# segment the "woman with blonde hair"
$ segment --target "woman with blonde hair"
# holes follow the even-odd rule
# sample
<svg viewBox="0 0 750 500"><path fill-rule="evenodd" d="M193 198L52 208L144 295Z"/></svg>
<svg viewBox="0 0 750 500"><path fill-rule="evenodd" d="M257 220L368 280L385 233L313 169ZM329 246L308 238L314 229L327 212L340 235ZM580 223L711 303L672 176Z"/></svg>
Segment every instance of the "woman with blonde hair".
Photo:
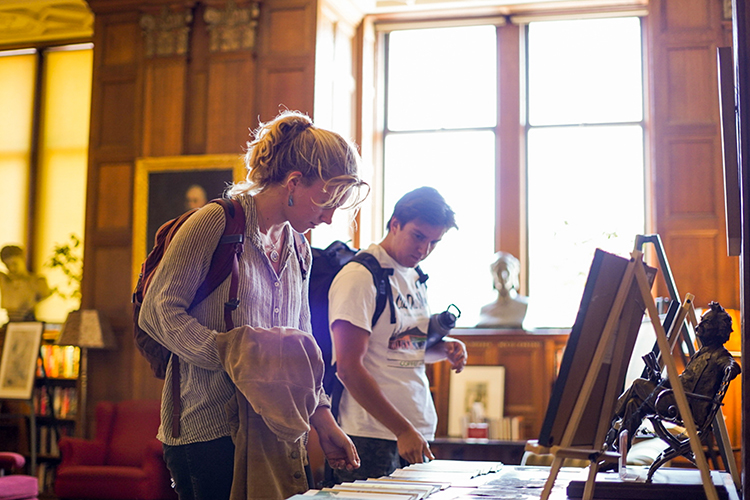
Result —
<svg viewBox="0 0 750 500"><path fill-rule="evenodd" d="M232 323L239 326L225 334L224 305L231 285L229 277L201 303L191 305L197 289L204 279L226 223L223 208L211 202L187 220L172 240L147 291L140 315L139 326L179 357L180 436L171 433L173 415L172 386L175 355L170 362L162 394L161 425L157 435L164 445L164 456L180 499L225 499L243 494L245 498L286 498L291 493L304 491L310 482L301 466L307 465L305 448L306 434L292 442L282 441L290 427L303 428L309 423L316 430L329 463L334 468L356 468L360 464L355 447L331 417L328 399L316 382L300 394L293 394L289 423L271 420L272 411L251 400L251 435L278 436L241 449L248 455L235 457L234 431L224 407L237 406L236 388L227 370L227 346L236 341L267 338L273 333L286 336L279 342L294 340L311 363L282 362L290 370L322 370L309 343L310 319L307 276L311 263L310 245L300 235L322 223L330 224L335 211L340 208L356 208L367 194L367 185L359 176L359 156L354 146L338 134L316 127L306 115L288 110L255 130L246 154L247 179L228 188L227 196L241 203L246 219L245 239L239 261L240 274L237 295L239 306L232 314ZM250 470L264 470L272 477L252 478L232 487L232 479L241 465L246 464ZM277 405L290 388L279 381L277 392L271 379L270 390L263 391L263 398L278 392L279 398L262 404ZM256 361L272 363L275 357L260 354ZM261 378L264 365L252 363ZM296 427L291 422L301 414L303 418ZM248 370L247 362L233 368Z"/></svg>

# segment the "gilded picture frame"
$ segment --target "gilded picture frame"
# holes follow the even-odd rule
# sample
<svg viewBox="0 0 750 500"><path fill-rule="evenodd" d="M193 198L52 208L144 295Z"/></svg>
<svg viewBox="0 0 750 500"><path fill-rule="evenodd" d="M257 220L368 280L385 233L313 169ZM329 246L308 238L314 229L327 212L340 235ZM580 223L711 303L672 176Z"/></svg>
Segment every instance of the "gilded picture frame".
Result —
<svg viewBox="0 0 750 500"><path fill-rule="evenodd" d="M243 156L230 154L228 155L193 155L166 157L147 157L137 159L135 173L132 250L133 268L133 287L137 281L141 265L153 245L157 229L165 222L179 215L191 207L187 206L188 197L193 203L197 198L191 193L200 192L205 201L220 197L229 184L243 180L246 174Z"/></svg>
<svg viewBox="0 0 750 500"><path fill-rule="evenodd" d="M0 399L9 399L30 400L32 396L43 330L43 322L9 322L7 327L0 364Z"/></svg>

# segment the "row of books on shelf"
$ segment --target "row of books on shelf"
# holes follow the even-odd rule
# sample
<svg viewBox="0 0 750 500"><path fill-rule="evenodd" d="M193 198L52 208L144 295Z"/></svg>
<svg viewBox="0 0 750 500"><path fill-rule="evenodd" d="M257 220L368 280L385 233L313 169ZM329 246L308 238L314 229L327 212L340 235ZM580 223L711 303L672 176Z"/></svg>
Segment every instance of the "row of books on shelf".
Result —
<svg viewBox="0 0 750 500"><path fill-rule="evenodd" d="M77 389L74 387L68 387L43 385L34 389L33 398L33 402L36 415L41 416L48 416L63 419L70 419L75 418L77 411Z"/></svg>
<svg viewBox="0 0 750 500"><path fill-rule="evenodd" d="M41 356L38 362L37 369L37 377L62 378L67 378L74 379L78 377L80 361L80 348L74 346L50 344L44 344L40 346ZM45 364L42 366L42 359Z"/></svg>
<svg viewBox="0 0 750 500"><path fill-rule="evenodd" d="M40 463L37 467L37 474L39 489L39 493L43 493L47 491L51 491L53 490L55 475L55 468L54 464Z"/></svg>
<svg viewBox="0 0 750 500"><path fill-rule="evenodd" d="M69 430L64 427L53 425L40 425L38 428L38 442L37 444L39 457L59 458L60 454L58 443L60 438L69 434Z"/></svg>
<svg viewBox="0 0 750 500"><path fill-rule="evenodd" d="M308 497L331 498L338 500L423 500L434 493L452 487L466 487L475 486L485 480L477 481L479 477L500 471L504 464L496 462L442 460L434 460L428 463L414 464L397 470L389 476L341 483L329 488L314 489L302 494L292 496L289 500L312 500Z"/></svg>
<svg viewBox="0 0 750 500"><path fill-rule="evenodd" d="M467 417L462 417L461 421L462 431L462 438L471 441L502 440L520 440L524 439L522 427L523 420L523 416L507 416L507 417L483 419L481 422L470 422Z"/></svg>

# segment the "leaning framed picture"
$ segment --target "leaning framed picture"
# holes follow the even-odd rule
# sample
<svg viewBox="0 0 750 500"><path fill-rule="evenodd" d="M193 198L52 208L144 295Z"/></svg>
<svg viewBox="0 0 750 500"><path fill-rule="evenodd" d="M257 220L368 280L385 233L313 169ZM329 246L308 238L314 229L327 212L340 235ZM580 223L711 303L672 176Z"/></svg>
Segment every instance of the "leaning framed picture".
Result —
<svg viewBox="0 0 750 500"><path fill-rule="evenodd" d="M504 400L505 366L468 366L460 373L451 372L449 395L449 421L448 432L449 436L459 437L463 436L463 424L465 418L476 406L480 406L486 420L499 422L504 417Z"/></svg>
<svg viewBox="0 0 750 500"><path fill-rule="evenodd" d="M0 364L0 399L31 399L36 372L37 361L39 357L40 347L43 329L43 322L9 322L7 327Z"/></svg>
<svg viewBox="0 0 750 500"><path fill-rule="evenodd" d="M157 230L163 223L180 215L189 209L199 207L214 198L221 197L228 186L245 178L245 170L243 158L239 155L200 155L165 157L149 157L137 159L135 175L133 237L133 281L135 285L141 264L152 247Z"/></svg>

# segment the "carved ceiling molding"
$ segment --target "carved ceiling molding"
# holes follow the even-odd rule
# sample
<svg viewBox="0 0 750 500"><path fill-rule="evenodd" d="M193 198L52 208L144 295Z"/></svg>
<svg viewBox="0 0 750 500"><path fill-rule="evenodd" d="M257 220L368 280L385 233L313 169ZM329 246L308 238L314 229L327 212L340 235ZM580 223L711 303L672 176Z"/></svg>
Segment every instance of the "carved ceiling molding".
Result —
<svg viewBox="0 0 750 500"><path fill-rule="evenodd" d="M91 39L93 35L94 17L85 0L2 0L0 4L0 46L9 46L30 45L34 43L62 40L70 40Z"/></svg>
<svg viewBox="0 0 750 500"><path fill-rule="evenodd" d="M191 11L187 9L179 12L172 12L165 5L158 15L143 13L139 21L145 40L146 56L150 58L155 57L163 57L186 54L188 49L188 38L193 17Z"/></svg>
<svg viewBox="0 0 750 500"><path fill-rule="evenodd" d="M209 47L211 52L227 52L241 50L254 50L259 14L259 3L255 2L246 7L239 8L233 0L229 0L224 9L211 6L206 8L203 18L206 23L209 34Z"/></svg>

